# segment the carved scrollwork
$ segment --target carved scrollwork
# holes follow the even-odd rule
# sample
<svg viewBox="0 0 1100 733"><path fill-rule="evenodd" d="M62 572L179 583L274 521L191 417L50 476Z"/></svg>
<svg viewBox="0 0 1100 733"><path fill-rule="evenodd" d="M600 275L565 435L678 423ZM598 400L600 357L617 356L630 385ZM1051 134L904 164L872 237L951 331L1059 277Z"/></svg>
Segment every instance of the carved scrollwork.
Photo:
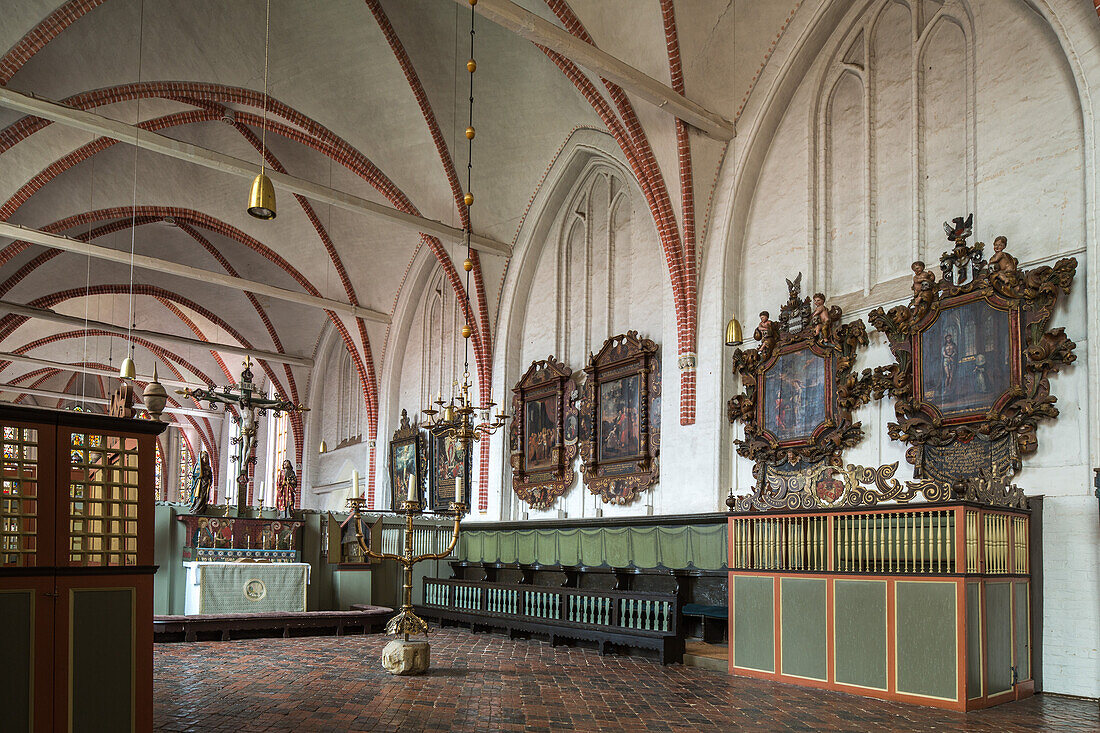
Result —
<svg viewBox="0 0 1100 733"><path fill-rule="evenodd" d="M983 471L1004 473L1019 470L1021 457L1037 450L1036 432L1039 421L1057 418L1056 398L1050 394L1049 375L1076 361L1075 345L1061 328L1048 329L1058 299L1068 294L1078 264L1074 258L1063 258L1054 265L1021 271L1017 260L1006 251L1007 238L999 235L994 241L994 253L986 262L983 243L968 244L973 216L944 225L953 247L941 257L941 277L937 279L919 262L914 262L913 296L908 305L876 309L867 316L873 327L886 335L896 362L874 370L871 388L876 398L888 393L894 398L896 422L888 423L889 437L912 445L906 456L922 477L926 451L933 451L938 459L948 455L955 463L952 473L956 480L979 479ZM994 465L988 457L999 454L1002 465ZM1008 441L1008 449L1000 449L998 441Z"/></svg>
<svg viewBox="0 0 1100 733"><path fill-rule="evenodd" d="M628 504L635 500L639 493L655 484L659 477L661 376L658 345L649 339L640 338L636 330L607 339L598 353L591 354L584 370L587 376L582 394L580 416L580 434L581 474L590 492L599 496L605 503Z"/></svg>
<svg viewBox="0 0 1100 733"><path fill-rule="evenodd" d="M553 501L567 492L575 478L573 463L578 451L579 415L577 404L579 392L571 370L551 355L544 360L535 360L513 389L513 419L510 431L510 462L512 469L513 490L522 501L537 509L548 509Z"/></svg>
<svg viewBox="0 0 1100 733"><path fill-rule="evenodd" d="M726 505L734 512L754 512L780 509L797 510L811 510L873 507L881 503L908 504L916 499L932 504L961 500L987 505L1027 509L1027 500L1022 490L1011 482L1008 475L985 471L978 476L952 484L928 478L902 482L894 477L899 464L895 462L875 468L850 464L844 467L822 464L808 470L788 471L770 471L752 495L730 496Z"/></svg>
<svg viewBox="0 0 1100 733"><path fill-rule="evenodd" d="M761 465L784 470L838 462L843 449L857 444L863 435L861 423L852 421L852 411L869 401L876 384L870 369L857 373L853 367L860 349L868 344L867 330L861 319L843 325L841 307L828 307L823 293L800 298L801 273L793 280L787 280L789 298L781 308L778 323L771 321L769 312L763 311L754 335L760 345L755 349L734 351L733 368L742 378L743 391L728 402L727 413L730 422L740 421L744 426L745 439L736 441L739 454L756 462L757 476L761 475Z"/></svg>

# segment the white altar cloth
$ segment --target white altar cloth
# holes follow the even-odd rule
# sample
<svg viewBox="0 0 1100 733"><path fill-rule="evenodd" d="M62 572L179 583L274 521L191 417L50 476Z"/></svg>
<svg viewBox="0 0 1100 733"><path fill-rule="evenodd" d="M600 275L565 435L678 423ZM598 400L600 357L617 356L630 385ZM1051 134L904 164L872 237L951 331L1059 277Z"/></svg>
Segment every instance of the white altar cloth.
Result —
<svg viewBox="0 0 1100 733"><path fill-rule="evenodd" d="M244 563L191 561L182 563L186 569L185 592L185 614L259 613L276 611L301 612L306 611L306 587L309 582L310 565L306 563Z"/></svg>

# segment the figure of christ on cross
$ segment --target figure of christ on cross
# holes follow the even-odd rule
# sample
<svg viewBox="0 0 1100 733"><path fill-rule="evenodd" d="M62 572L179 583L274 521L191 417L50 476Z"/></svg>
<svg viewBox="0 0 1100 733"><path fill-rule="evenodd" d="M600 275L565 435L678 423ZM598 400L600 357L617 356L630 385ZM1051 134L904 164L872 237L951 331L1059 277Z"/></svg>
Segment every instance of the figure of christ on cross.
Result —
<svg viewBox="0 0 1100 733"><path fill-rule="evenodd" d="M238 448L236 458L238 468L237 479L237 516L243 516L247 501L247 488L249 480L249 467L257 461L253 450L256 442L257 413L264 416L269 409L277 416L282 412L306 412L309 408L294 403L277 394L274 398L266 398L253 384L252 363L250 357L245 360L239 384L220 388L210 387L203 389L187 389L176 392L197 400L208 402L211 409L217 409L217 405L232 406L240 410L242 424L240 436L232 441ZM231 510L227 504L226 515Z"/></svg>

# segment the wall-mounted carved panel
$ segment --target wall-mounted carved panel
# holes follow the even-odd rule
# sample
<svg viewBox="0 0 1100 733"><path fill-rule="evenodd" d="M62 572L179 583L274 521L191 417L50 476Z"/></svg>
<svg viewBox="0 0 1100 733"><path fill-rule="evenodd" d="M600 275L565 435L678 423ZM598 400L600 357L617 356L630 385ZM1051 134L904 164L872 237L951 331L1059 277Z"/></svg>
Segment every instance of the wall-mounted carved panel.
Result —
<svg viewBox="0 0 1100 733"><path fill-rule="evenodd" d="M410 484L415 487L416 496L423 500L425 496L425 485L427 462L427 444L424 432L418 424L411 424L406 410L402 409L400 427L394 433L389 444L389 461L392 491L391 508L396 511L407 498Z"/></svg>
<svg viewBox="0 0 1100 733"><path fill-rule="evenodd" d="M659 475L660 429L660 393L661 389L659 347L652 340L639 338L636 330L607 339L598 353L589 356L581 410L581 438L582 474L589 491L601 497L605 503L628 504L642 491L656 483Z"/></svg>
<svg viewBox="0 0 1100 733"><path fill-rule="evenodd" d="M510 431L510 445L513 489L522 501L537 509L547 509L555 499L565 494L572 485L575 478L573 463L578 451L579 412L577 406L579 391L571 370L551 356L544 360L534 361L513 389L513 419Z"/></svg>
<svg viewBox="0 0 1100 733"><path fill-rule="evenodd" d="M813 474L821 479L812 491L828 495L830 474L820 469L825 466L840 466L842 449L857 444L864 434L860 422L853 422L852 411L870 399L873 373L868 369L858 376L852 369L859 349L869 343L863 320L841 324L842 312L839 306L827 307L825 295L800 298L802 273L788 282L789 298L781 308L778 322L772 321L767 311L762 312L754 335L760 344L755 350L736 350L733 359L734 371L741 375L744 391L728 401L729 422L743 422L745 439L736 441L739 454L755 462L756 491L753 500L763 506L778 492L788 496L782 487L796 476ZM814 506L810 499L798 499L793 508Z"/></svg>
<svg viewBox="0 0 1100 733"><path fill-rule="evenodd" d="M910 304L872 311L868 317L875 328L887 336L896 363L875 370L875 395L889 392L895 399L896 422L887 425L891 438L911 444L906 459L915 466L915 475L956 485L981 475L1010 476L1020 469L1022 457L1037 450L1036 428L1040 420L1057 418L1056 398L1050 394L1049 375L1075 360L1074 345L1061 328L1048 329L1055 305L1069 290L1078 264L1074 258L1063 258L1054 265L1024 271L1006 250L1007 238L998 236L994 242L994 254L986 262L983 243L969 244L973 214L943 225L953 248L941 255L939 279L919 261L913 263L913 296Z"/></svg>

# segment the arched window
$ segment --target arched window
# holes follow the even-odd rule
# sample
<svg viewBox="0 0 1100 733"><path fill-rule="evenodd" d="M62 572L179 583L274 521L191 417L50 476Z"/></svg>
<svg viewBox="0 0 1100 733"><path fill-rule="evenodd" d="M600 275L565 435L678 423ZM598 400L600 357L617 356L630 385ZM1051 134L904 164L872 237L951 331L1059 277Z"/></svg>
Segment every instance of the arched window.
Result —
<svg viewBox="0 0 1100 733"><path fill-rule="evenodd" d="M338 362L338 383L336 419L337 448L359 442L362 436L362 421L363 403L361 382L350 354L346 350L341 353Z"/></svg>
<svg viewBox="0 0 1100 733"><path fill-rule="evenodd" d="M193 478L194 460L191 450L185 438L181 435L179 450L179 462L178 466L179 476L179 502L189 504L193 499L194 488L192 478Z"/></svg>
<svg viewBox="0 0 1100 733"><path fill-rule="evenodd" d="M237 492L237 481L238 465L235 459L238 449L235 441L239 440L241 432L241 424L239 420L228 415L228 434L227 449L229 457L225 474L225 492L227 503L231 505L236 502Z"/></svg>
<svg viewBox="0 0 1100 733"><path fill-rule="evenodd" d="M270 466L269 478L264 489L261 506L272 507L276 505L277 480L278 474L283 462L287 457L287 444L288 414L284 412L277 417L272 417L269 424L270 428L269 433L271 437Z"/></svg>

